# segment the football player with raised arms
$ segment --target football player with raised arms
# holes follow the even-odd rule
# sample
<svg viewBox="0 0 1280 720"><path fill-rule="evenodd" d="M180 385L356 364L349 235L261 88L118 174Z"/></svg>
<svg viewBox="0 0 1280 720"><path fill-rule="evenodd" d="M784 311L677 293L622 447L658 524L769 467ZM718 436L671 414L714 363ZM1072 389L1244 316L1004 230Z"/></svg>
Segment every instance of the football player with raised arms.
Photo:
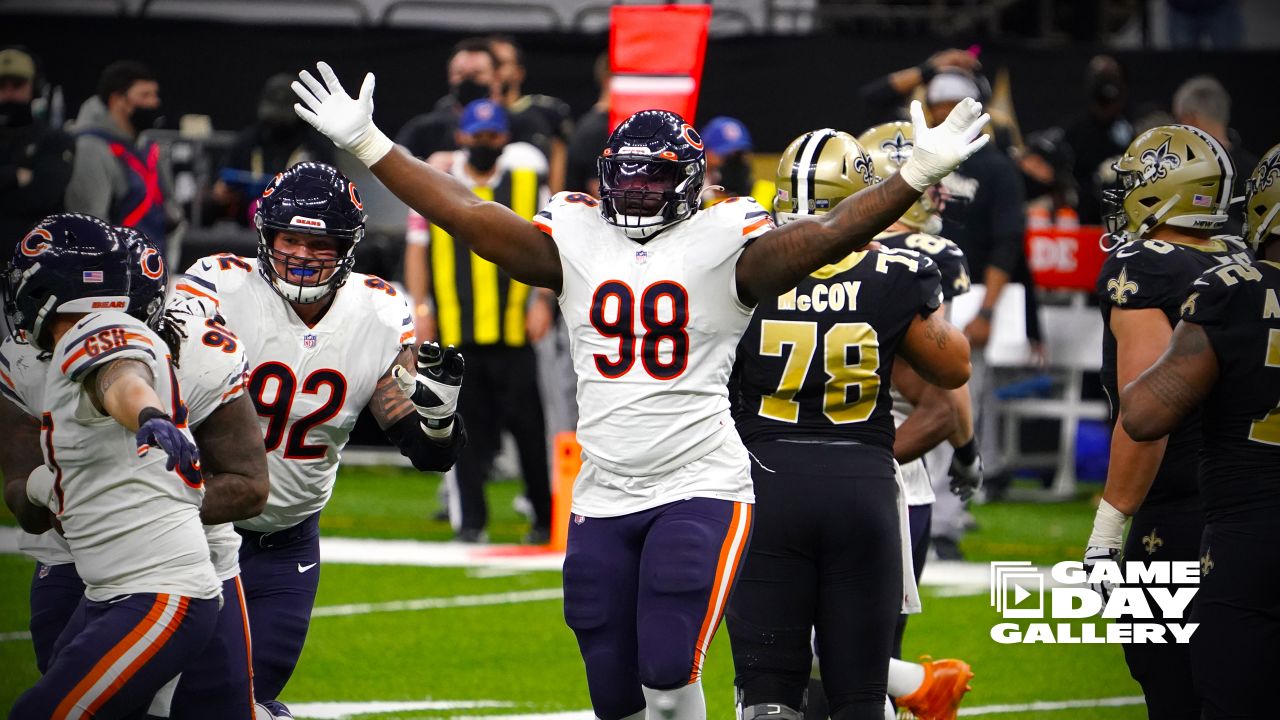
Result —
<svg viewBox="0 0 1280 720"><path fill-rule="evenodd" d="M29 422L13 428L16 437L5 443L5 465L35 444L43 450L43 470L23 472L25 482L6 484L5 499L27 532L43 532L54 524L65 538L85 586L86 603L79 621L62 632L42 678L15 702L10 718L90 717L121 718L143 713L158 690L184 669L195 669L217 624L221 591L198 510L205 495L198 451L187 429L186 411L165 344L140 317L153 318L163 311L163 298L147 299L131 293L130 252L123 234L94 217L67 214L47 217L17 244L3 279L5 318L18 337L5 344L3 387L7 401L40 418L38 436L31 437ZM22 351L10 359L7 352L28 343L45 361Z"/></svg>
<svg viewBox="0 0 1280 720"><path fill-rule="evenodd" d="M1155 363L1167 346L1192 283L1207 269L1248 258L1247 250L1233 240L1211 234L1225 225L1235 171L1227 151L1211 136L1191 126L1169 125L1151 129L1136 137L1114 166L1121 188L1105 192L1107 239L1114 244L1096 283L1104 323L1102 383L1111 404L1112 439L1106 483L1084 557L1086 568L1122 557L1127 561L1195 561L1198 557L1203 518L1197 485L1202 436L1199 412L1187 415L1167 438L1139 442L1125 432L1119 391ZM1199 718L1200 704L1193 682L1188 645L1135 643L1123 645L1132 677L1142 685L1151 719ZM1125 520L1133 517L1127 539L1123 539ZM1110 587L1101 583L1094 588L1106 597Z"/></svg>
<svg viewBox="0 0 1280 720"><path fill-rule="evenodd" d="M251 717L253 704L246 612L237 559L241 541L230 522L259 514L268 496L268 481L265 455L253 405L245 394L246 362L234 334L210 320L169 312L165 316L138 314L166 343L182 395L182 407L201 455L205 489L200 511L214 567L223 590L223 604L213 638L204 650L200 672L183 674L173 693L165 693L152 710L162 713L168 702L170 718L216 718ZM46 671L55 642L83 600L84 588L66 540L53 529L37 535L24 533L19 539L19 548L38 563L31 584L31 633L39 670ZM129 252L130 296L137 308L163 306L168 276L160 251L143 233L130 228L116 227ZM9 338L0 348L0 358L15 385L25 382L24 375L44 372L48 362L35 347ZM28 472L46 472L38 443L26 443L2 458L6 483L25 483ZM38 437L39 421L6 402L0 405L0 423L30 437Z"/></svg>
<svg viewBox="0 0 1280 720"><path fill-rule="evenodd" d="M734 654L738 715L743 720L766 717L802 720L811 665L810 628L814 631L830 718L879 720L887 714L886 677L893 648L895 622L905 603L916 611L905 521L906 507L897 478L890 387L895 358L900 357L923 377L947 389L962 386L970 373L967 340L936 312L943 302L940 271L931 259L912 250L880 247L852 253L819 269L776 298L761 298L739 346L735 421L752 459L752 476L757 504L752 542L728 609L727 623ZM784 228L827 216L846 199L880 182L871 158L853 136L826 128L801 135L784 151L778 167L778 221Z"/></svg>
<svg viewBox="0 0 1280 720"><path fill-rule="evenodd" d="M497 204L480 200L464 186L394 145L372 122L374 77L367 75L357 98L349 97L328 65L319 63L320 81L304 70L295 84L299 115L366 164L401 200L522 282L555 291L570 333L578 385L583 468L575 482L564 573L566 621L577 635L595 715L604 720L641 717L704 718L700 676L704 657L722 614L750 534L752 493L747 454L733 427L726 386L736 346L758 299L777 297L818 268L847 256L902 214L925 189L986 141L978 136L986 119L977 103L963 103L939 128L926 128L918 105L917 152L897 177L851 198L820 219L775 230L769 213L748 197L726 201L698 211L706 162L698 133L674 113L654 109L636 113L613 131L600 157L602 198L561 192L530 222Z"/></svg>
<svg viewBox="0 0 1280 720"><path fill-rule="evenodd" d="M253 642L254 689L259 703L275 717L292 717L278 697L294 670L304 643L319 582L319 515L333 491L341 454L360 411L367 406L388 437L419 470L445 470L451 466L466 435L455 415L464 362L457 350L425 342L415 356L412 317L404 296L384 280L352 271L356 248L365 233L363 206L357 187L331 165L302 162L280 174L265 189L255 217L261 238L256 259L224 254L199 259L179 279L173 304L199 314L218 315L238 338L249 363L248 392L260 419L271 479L269 498L261 515L235 522L243 541L239 557Z"/></svg>
<svg viewBox="0 0 1280 720"><path fill-rule="evenodd" d="M1270 546L1280 505L1280 146L1267 151L1247 183L1244 238L1256 255L1255 263L1238 262L1204 271L1181 305L1181 318L1161 359L1121 393L1123 428L1136 441L1153 441L1177 430L1185 417L1200 412L1204 441L1199 488L1204 510L1204 531L1200 549L1201 577L1191 620L1200 624L1190 643L1193 674L1206 719L1258 717L1273 700L1272 672L1280 663L1280 562L1274 552L1258 550Z"/></svg>

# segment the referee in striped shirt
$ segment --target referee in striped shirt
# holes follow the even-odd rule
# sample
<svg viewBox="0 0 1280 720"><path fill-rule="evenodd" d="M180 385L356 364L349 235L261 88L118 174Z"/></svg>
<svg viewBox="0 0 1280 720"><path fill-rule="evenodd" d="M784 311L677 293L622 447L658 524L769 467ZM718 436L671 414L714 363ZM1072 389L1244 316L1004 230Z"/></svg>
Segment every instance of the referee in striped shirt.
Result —
<svg viewBox="0 0 1280 720"><path fill-rule="evenodd" d="M465 243L411 211L406 239L405 282L416 308L418 337L460 347L468 364L458 411L466 413L469 442L448 474L450 517L459 542L486 542L487 508L483 487L500 447L501 430L508 430L515 440L521 469L534 518L526 542L542 544L550 538L550 492L544 418L536 378L536 360L530 341L546 332L544 312L529 316L529 303L538 302L527 285L514 280L496 265L475 255ZM539 150L525 143L511 143L507 112L498 104L483 98L465 106L455 135L459 151L438 153L427 159L433 166L456 177L483 199L495 201L530 219L546 200L546 160Z"/></svg>

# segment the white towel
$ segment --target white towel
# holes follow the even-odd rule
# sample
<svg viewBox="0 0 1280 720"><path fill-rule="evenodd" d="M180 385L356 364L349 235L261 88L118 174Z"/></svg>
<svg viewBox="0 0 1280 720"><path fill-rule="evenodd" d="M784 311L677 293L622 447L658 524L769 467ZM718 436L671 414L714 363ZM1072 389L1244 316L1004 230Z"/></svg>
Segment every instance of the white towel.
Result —
<svg viewBox="0 0 1280 720"><path fill-rule="evenodd" d="M898 487L897 496L897 509L899 517L903 584L902 595L903 601L901 614L916 614L922 612L922 607L918 589L914 576L914 568L909 520L907 506L906 491L901 468L895 460L895 479Z"/></svg>

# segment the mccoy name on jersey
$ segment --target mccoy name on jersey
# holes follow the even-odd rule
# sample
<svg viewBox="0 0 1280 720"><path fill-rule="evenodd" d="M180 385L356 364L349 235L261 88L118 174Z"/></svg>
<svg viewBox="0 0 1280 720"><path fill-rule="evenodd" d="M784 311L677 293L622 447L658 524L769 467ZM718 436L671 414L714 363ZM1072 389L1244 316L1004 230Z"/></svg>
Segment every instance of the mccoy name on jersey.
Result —
<svg viewBox="0 0 1280 720"><path fill-rule="evenodd" d="M191 429L197 428L218 408L244 394L247 369L245 357L237 339L230 331L210 320L191 318L184 323L184 337L174 369ZM240 538L230 523L204 526L211 557L218 580L223 581L239 574L238 557ZM59 565L73 562L70 548L64 538L54 529L38 535L21 533L18 546L27 555L46 565ZM13 371L14 383L21 383L30 373L47 373L48 364L34 347L9 338L0 351L0 367Z"/></svg>
<svg viewBox="0 0 1280 720"><path fill-rule="evenodd" d="M911 250L884 249L855 253L812 274L795 289L775 299L762 301L741 341L737 423L745 442L793 437L799 432L808 438L853 441L891 449L895 435L890 396L892 359L913 318L932 314L942 304L941 275L931 259Z"/></svg>
<svg viewBox="0 0 1280 720"><path fill-rule="evenodd" d="M1116 309L1154 308L1163 311L1171 327L1177 324L1181 307L1194 281L1207 269L1233 262L1249 262L1248 252L1242 246L1222 238L1215 238L1210 245L1198 246L1154 240L1138 240L1126 243L1115 250L1106 261L1099 275L1096 288L1104 323L1103 357L1101 380L1111 406L1110 420L1113 425L1119 414L1119 389L1117 385L1117 354L1116 339L1110 328L1111 312ZM1200 414L1197 410L1187 416L1169 438L1162 463L1147 497L1147 504L1194 497L1196 492L1201 437Z"/></svg>
<svg viewBox="0 0 1280 720"><path fill-rule="evenodd" d="M95 408L82 384L94 371L115 360L130 359L144 363L152 373L155 392L172 405L167 409L180 429L187 427L187 412L164 342L139 320L115 310L88 314L67 331L54 348L47 362L32 358L33 348L11 338L4 343L1 366L14 369L12 393L23 410L40 419L42 450L52 476L47 486L28 486L28 495L57 514L90 600L103 601L129 593L171 593L205 599L219 596L221 592L198 513L204 494L203 480L165 469L166 457L160 450L139 458L133 433ZM33 363L44 365L42 374Z"/></svg>
<svg viewBox="0 0 1280 720"><path fill-rule="evenodd" d="M595 198L579 193L559 193L533 221L556 241L563 266L563 285L559 300L569 332L577 378L578 434L587 463L575 486L573 512L590 516L610 516L634 512L686 497L702 496L750 503L752 496L745 450L734 431L726 387L737 343L753 312L739 300L735 278L737 259L748 242L774 227L769 213L750 197L723 201L667 229L642 245L602 219ZM695 477L675 477L673 472L716 451L725 453L723 472L700 473Z"/></svg>
<svg viewBox="0 0 1280 720"><path fill-rule="evenodd" d="M1233 264L1209 270L1196 281L1181 308L1183 320L1204 326L1218 361L1219 381L1202 404L1204 447L1200 487L1208 523L1251 517L1271 522L1280 508L1280 262L1260 261L1254 264Z"/></svg>
<svg viewBox="0 0 1280 720"><path fill-rule="evenodd" d="M258 271L258 259L222 254L197 260L178 281L177 294L212 299L241 345L249 364L248 390L258 412L266 446L271 485L267 508L257 517L235 523L252 531L267 532L289 528L322 509L331 496L342 451L361 411L369 402L379 379L386 373L403 347L415 342L412 321L405 298L381 278L353 272L336 294L329 310L313 328L303 323Z"/></svg>

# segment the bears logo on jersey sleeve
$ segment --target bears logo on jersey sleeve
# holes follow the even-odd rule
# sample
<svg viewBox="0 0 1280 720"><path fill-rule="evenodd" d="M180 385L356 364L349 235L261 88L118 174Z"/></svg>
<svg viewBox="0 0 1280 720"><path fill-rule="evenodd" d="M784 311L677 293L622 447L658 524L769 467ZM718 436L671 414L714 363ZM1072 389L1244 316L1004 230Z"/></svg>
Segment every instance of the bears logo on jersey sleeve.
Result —
<svg viewBox="0 0 1280 720"><path fill-rule="evenodd" d="M160 339L141 322L124 313L109 311L90 314L74 325L58 343L54 351L53 362L58 371L74 382L81 382L88 373L116 360L135 359L146 363L153 373L157 373L160 357L168 351Z"/></svg>

